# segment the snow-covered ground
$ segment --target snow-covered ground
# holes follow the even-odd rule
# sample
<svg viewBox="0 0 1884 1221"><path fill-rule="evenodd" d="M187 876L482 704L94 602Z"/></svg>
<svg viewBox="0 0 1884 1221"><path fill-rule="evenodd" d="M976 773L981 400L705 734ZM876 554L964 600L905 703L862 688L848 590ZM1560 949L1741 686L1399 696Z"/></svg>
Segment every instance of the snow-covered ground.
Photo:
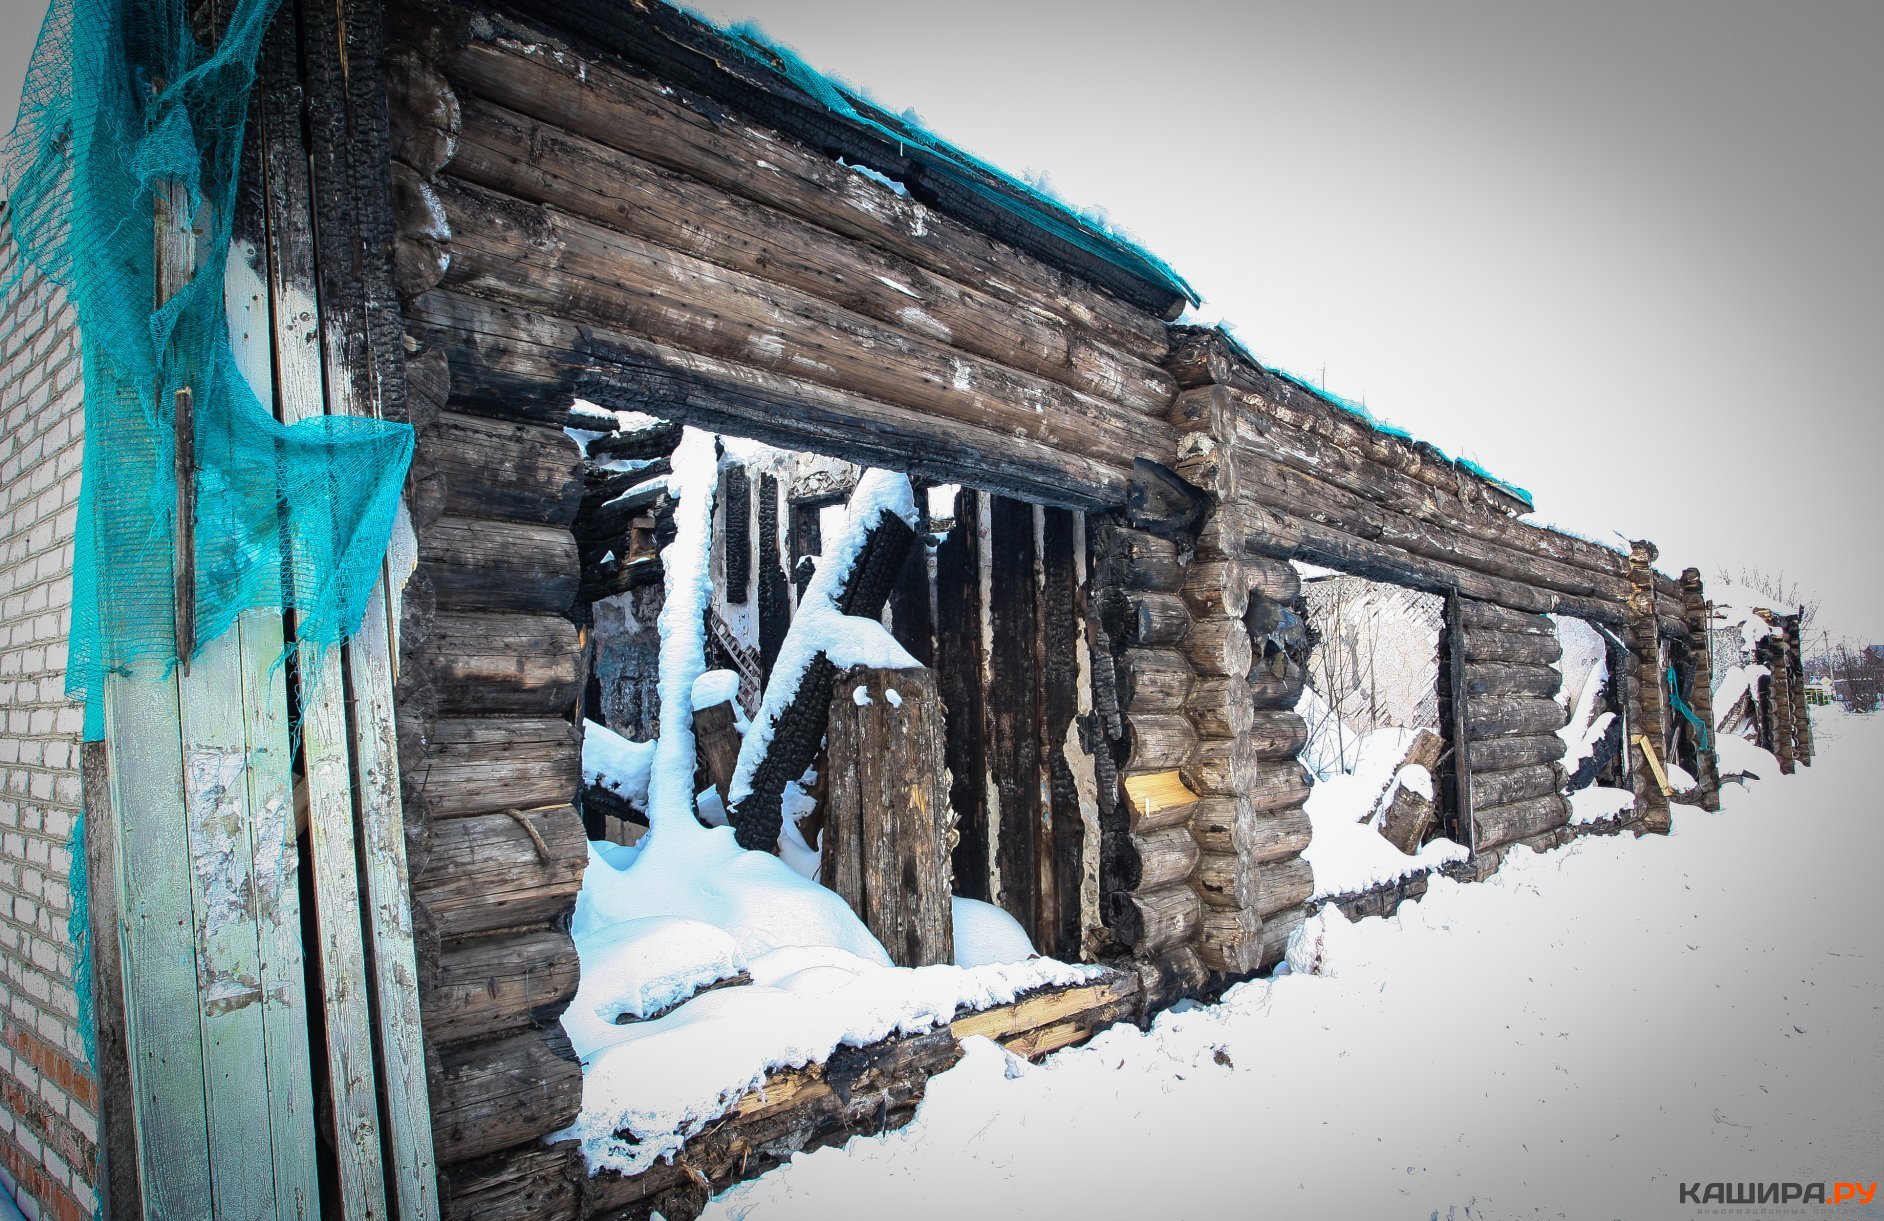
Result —
<svg viewBox="0 0 1884 1221"><path fill-rule="evenodd" d="M915 1124L809 1155L719 1197L707 1215L718 1218L1172 1218L1681 1218L1704 1214L1680 1199L1680 1182L1873 1182L1884 1177L1884 927L1874 899L1884 844L1876 761L1884 756L1884 719L1819 714L1820 762L1796 776L1728 790L1719 816L1680 806L1670 838L1591 837L1543 857L1521 852L1488 882L1468 887L1436 877L1429 897L1390 920L1326 924L1325 975L1286 975L1235 988L1221 1004L1162 1016L1148 1035L1124 1027L1032 1067L979 1040L959 1067L935 1080ZM1836 1217L1884 1217L1883 1201L1829 1210ZM1795 1206L1745 1215L1802 1215L1823 1206Z"/></svg>

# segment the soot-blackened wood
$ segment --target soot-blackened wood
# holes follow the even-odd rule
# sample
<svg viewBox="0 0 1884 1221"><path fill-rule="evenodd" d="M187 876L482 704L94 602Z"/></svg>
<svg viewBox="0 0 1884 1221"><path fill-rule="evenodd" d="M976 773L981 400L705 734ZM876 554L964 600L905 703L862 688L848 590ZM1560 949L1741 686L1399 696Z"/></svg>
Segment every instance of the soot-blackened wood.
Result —
<svg viewBox="0 0 1884 1221"><path fill-rule="evenodd" d="M576 542L566 528L448 516L439 518L419 541L419 560L433 584L439 607L468 610L562 613L568 609L578 588L580 567Z"/></svg>
<svg viewBox="0 0 1884 1221"><path fill-rule="evenodd" d="M770 850L775 845L782 823L781 804L785 785L800 778L814 761L824 737L836 669L821 650L813 656L792 697L776 718L767 752L753 770L750 792L729 813L739 843L750 850ZM878 619L915 536L908 523L894 514L885 512L867 533L852 568L843 580L835 603L842 614Z"/></svg>
<svg viewBox="0 0 1884 1221"><path fill-rule="evenodd" d="M722 96L726 83L724 50L685 68L668 60L656 68L659 80L586 57L531 54L522 49L540 40L536 30L523 29L510 46L474 43L444 65L452 78L470 83L477 94L518 110L554 119L566 129L721 187L832 231L887 249L956 283L977 286L1064 325L1078 327L1149 362L1162 360L1170 343L1157 319L1084 281L1013 248L1042 238L1039 227L1028 226L991 243L987 200L971 226L923 205L850 177L832 158L838 152L907 180L926 177L892 148L880 145L866 150L847 145L857 132L828 126L784 141L695 98L690 107L667 86L678 83L698 94ZM560 14L608 22L610 35L585 22L583 32L641 57L655 50L644 19L604 5L584 4ZM733 105L757 110L765 127L780 129L788 117L748 93ZM711 88L688 86L686 79L704 66L715 72ZM756 159L768 159L769 172L754 172Z"/></svg>
<svg viewBox="0 0 1884 1221"><path fill-rule="evenodd" d="M453 515L567 527L574 519L583 494L579 454L563 430L447 411L439 413L436 430L423 443L444 485L443 512Z"/></svg>
<svg viewBox="0 0 1884 1221"><path fill-rule="evenodd" d="M1040 749L1037 695L1040 686L1035 642L1038 611L1035 582L1036 540L1033 505L997 496L990 505L990 650L987 701L987 732L991 777L996 789L990 801L999 810L998 865L1001 891L996 900L1032 934L1037 934L1039 889Z"/></svg>
<svg viewBox="0 0 1884 1221"><path fill-rule="evenodd" d="M928 503L928 486L918 481L915 488L918 517L917 528L918 544L911 547L892 591L889 603L892 635L924 667L933 666L935 659L935 629L931 601L931 584L928 540L931 536Z"/></svg>
<svg viewBox="0 0 1884 1221"><path fill-rule="evenodd" d="M588 456L597 461L650 461L669 456L678 445L684 433L684 426L666 421L657 421L636 427L624 429L591 441L587 449Z"/></svg>
<svg viewBox="0 0 1884 1221"><path fill-rule="evenodd" d="M1443 789L1442 800L1449 818L1450 838L1470 850L1474 847L1470 779L1466 748L1471 736L1469 729L1470 698L1467 691L1466 668L1466 599L1455 592L1445 597L1445 620L1440 646L1441 721L1453 764L1448 774L1440 778Z"/></svg>
<svg viewBox="0 0 1884 1221"><path fill-rule="evenodd" d="M949 800L955 814L958 837L953 856L953 871L958 894L988 901L989 862L987 858L985 709L982 683L984 610L980 580L981 543L978 528L982 493L963 488L956 495L953 526L936 548L936 667L939 692L946 708L946 757L951 776Z"/></svg>
<svg viewBox="0 0 1884 1221"><path fill-rule="evenodd" d="M451 714L502 714L555 715L571 708L580 691L582 650L575 626L562 616L474 612L443 612L436 615L426 638L412 650L412 656L427 668L440 712Z"/></svg>
<svg viewBox="0 0 1884 1221"><path fill-rule="evenodd" d="M1084 616L1075 555L1076 533L1081 529L1077 516L1069 510L1043 509L1041 620L1043 644L1041 708L1045 765L1043 788L1051 805L1043 824L1041 941L1037 943L1043 954L1071 961L1080 951L1080 901L1085 831L1076 781L1067 753L1075 739L1073 724L1078 711L1078 657Z"/></svg>
<svg viewBox="0 0 1884 1221"><path fill-rule="evenodd" d="M1133 477L1125 509L1126 520L1133 526L1165 539L1175 540L1189 537L1194 534L1208 506L1208 497L1160 463L1142 457L1134 459Z"/></svg>
<svg viewBox="0 0 1884 1221"><path fill-rule="evenodd" d="M733 461L723 469L720 497L723 518L724 576L722 595L729 604L744 605L748 600L751 575L751 488L750 479L743 465Z"/></svg>
<svg viewBox="0 0 1884 1221"><path fill-rule="evenodd" d="M944 712L933 673L927 670L887 670L858 667L842 674L830 714L825 762L827 790L824 841L826 881L845 899L899 966L914 967L953 962L948 835L952 818L947 799Z"/></svg>
<svg viewBox="0 0 1884 1221"><path fill-rule="evenodd" d="M763 677L768 681L791 620L790 589L781 558L781 530L779 510L780 487L776 476L764 473L759 479L757 515L758 589L759 643Z"/></svg>
<svg viewBox="0 0 1884 1221"><path fill-rule="evenodd" d="M802 292L866 318L950 340L951 346L1035 373L1155 416L1173 393L1170 377L1154 366L976 289L940 277L876 245L852 240L779 212L495 104L474 98L469 104L463 151L452 167L452 177L585 219L625 234Z"/></svg>

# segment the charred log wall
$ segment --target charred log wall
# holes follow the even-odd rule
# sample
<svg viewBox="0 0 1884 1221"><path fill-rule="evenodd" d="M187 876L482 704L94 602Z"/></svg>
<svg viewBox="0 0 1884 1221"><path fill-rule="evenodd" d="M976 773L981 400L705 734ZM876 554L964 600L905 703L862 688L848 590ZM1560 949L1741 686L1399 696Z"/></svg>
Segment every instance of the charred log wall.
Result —
<svg viewBox="0 0 1884 1221"><path fill-rule="evenodd" d="M409 316L406 340L409 398L418 444L410 501L420 560L404 600L397 710L408 822L423 827L429 848L413 879L421 977L421 1011L430 1054L435 1143L445 1216L572 1216L580 1166L571 1146L543 1149L541 1138L572 1120L581 1102L581 1073L556 1023L577 985L577 956L566 927L588 852L583 825L573 805L579 786L579 736L572 721L586 678L586 641L568 615L584 576L571 526L584 493L577 449L563 430L566 403L523 384L506 398L465 391L457 382L450 345L415 321L414 299L434 288L454 249L438 192L459 140L463 109L434 64L435 47L410 30L388 59L398 282Z"/></svg>
<svg viewBox="0 0 1884 1221"><path fill-rule="evenodd" d="M678 89L583 37L480 12L475 21L458 15L419 18L436 76L415 73L393 81L414 113L450 116L456 130L426 147L408 192L417 223L405 245L414 329L448 358L456 399L505 411L524 398L551 412L577 394L611 407L638 408L778 444L1076 508L1122 501L1134 457L1164 458L1174 441L1164 414L1176 382L1160 365L1169 343L1160 319L693 93Z"/></svg>

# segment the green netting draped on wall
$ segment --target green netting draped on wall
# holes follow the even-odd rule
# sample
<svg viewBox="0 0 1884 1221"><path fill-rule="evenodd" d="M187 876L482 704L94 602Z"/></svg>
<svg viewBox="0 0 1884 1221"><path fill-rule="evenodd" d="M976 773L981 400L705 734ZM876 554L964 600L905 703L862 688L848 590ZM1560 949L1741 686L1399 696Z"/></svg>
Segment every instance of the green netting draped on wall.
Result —
<svg viewBox="0 0 1884 1221"><path fill-rule="evenodd" d="M195 436L195 637L200 647L230 627L242 611L261 608L292 609L297 640L318 647L340 643L357 628L381 568L414 440L408 425L371 419L323 415L284 427L250 389L232 357L223 293L242 140L259 46L280 0L231 0L219 40L207 47L194 36L184 0L55 0L31 62L16 128L0 149L0 176L21 261L64 286L80 325L84 384L84 442L67 690L87 701L87 738L102 737L101 681L109 674L163 675L175 661L176 391L189 389ZM197 235L196 274L160 307L157 303L156 215L160 197L173 197L185 192Z"/></svg>

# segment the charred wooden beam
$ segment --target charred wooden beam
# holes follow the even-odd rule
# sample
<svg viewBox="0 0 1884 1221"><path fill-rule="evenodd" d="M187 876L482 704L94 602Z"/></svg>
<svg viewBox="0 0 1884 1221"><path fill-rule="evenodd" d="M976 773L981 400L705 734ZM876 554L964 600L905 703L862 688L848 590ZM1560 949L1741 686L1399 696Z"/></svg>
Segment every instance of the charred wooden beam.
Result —
<svg viewBox="0 0 1884 1221"><path fill-rule="evenodd" d="M785 785L800 778L813 763L825 734L836 668L820 650L811 659L790 701L783 707L773 725L768 751L753 771L749 792L728 813L740 844L748 849L771 850L781 829L781 802ZM914 536L909 524L894 514L884 513L868 532L851 571L844 576L836 602L841 614L871 618L879 617Z"/></svg>

